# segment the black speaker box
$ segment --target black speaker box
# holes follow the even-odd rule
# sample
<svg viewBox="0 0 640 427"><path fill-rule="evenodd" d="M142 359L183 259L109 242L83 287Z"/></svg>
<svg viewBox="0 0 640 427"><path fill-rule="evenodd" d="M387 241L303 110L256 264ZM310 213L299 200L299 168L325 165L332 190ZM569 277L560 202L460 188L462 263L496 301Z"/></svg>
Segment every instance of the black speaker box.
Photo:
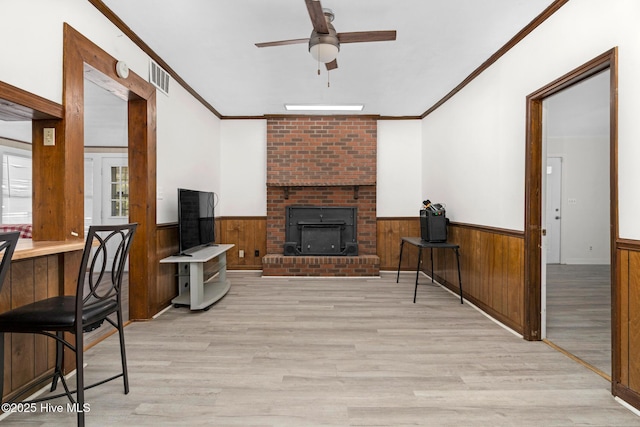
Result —
<svg viewBox="0 0 640 427"><path fill-rule="evenodd" d="M428 242L445 242L447 239L447 235L446 218L444 209L440 210L422 209L420 212L421 239Z"/></svg>

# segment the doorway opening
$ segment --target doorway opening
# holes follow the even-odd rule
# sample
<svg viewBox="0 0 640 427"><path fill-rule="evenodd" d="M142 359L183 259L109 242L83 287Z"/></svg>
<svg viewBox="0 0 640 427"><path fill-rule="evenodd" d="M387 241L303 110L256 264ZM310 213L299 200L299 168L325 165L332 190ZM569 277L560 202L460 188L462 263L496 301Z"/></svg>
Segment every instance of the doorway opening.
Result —
<svg viewBox="0 0 640 427"><path fill-rule="evenodd" d="M127 100L119 97L99 84L109 77L102 75L96 79L97 70L85 64L84 95L84 233L86 235L91 225L114 225L129 223L129 189ZM129 263L127 259L122 284L122 314L124 323L129 321ZM89 346L113 331L103 327L87 334L86 341ZM107 262L110 266L117 248L112 244L107 244Z"/></svg>
<svg viewBox="0 0 640 427"><path fill-rule="evenodd" d="M617 208L617 49L614 48L554 81L527 97L527 128L525 218L525 339L540 340L558 333L555 329L557 320L549 317L548 309L553 315L564 303L556 304L558 296L549 295L559 289L547 285L564 280L569 288L569 294L566 301L576 302L587 294L580 295L587 287L584 279L577 285L566 278L578 277L576 272L559 271L569 263L574 269L600 268L599 275L604 275L604 281L597 287L606 294L604 314L608 322L603 328L610 330L604 342L595 343L609 357L602 369L595 368L588 361L584 364L604 376L608 371L615 382L616 362L621 355L616 343L616 289L617 266L615 260L615 245L618 227ZM562 102L563 91L597 81L603 78L605 91L604 119L608 126L606 136L589 149L583 137L581 147L565 136L553 142L553 120L549 120L549 108L555 101ZM587 341L586 321L574 318L574 325L582 327L570 333L579 340ZM553 185L553 171L559 162L552 157L560 157L560 190L548 190L547 184ZM546 198L555 192L560 191L559 206ZM595 161L604 178L585 164ZM585 300L583 306L592 309L596 306ZM561 111L576 111L565 105ZM580 275L585 274L594 276L594 272L581 271ZM558 262L548 263L547 256L558 257L550 259ZM579 356L573 356L575 360L586 362ZM583 180L572 185L570 180ZM566 118L559 123L566 124ZM598 219L596 224L589 221Z"/></svg>
<svg viewBox="0 0 640 427"><path fill-rule="evenodd" d="M577 359L607 379L611 380L611 297L610 190L610 135L609 131L610 73L607 69L543 99L543 211L542 223L547 235L542 238L542 337L553 346Z"/></svg>

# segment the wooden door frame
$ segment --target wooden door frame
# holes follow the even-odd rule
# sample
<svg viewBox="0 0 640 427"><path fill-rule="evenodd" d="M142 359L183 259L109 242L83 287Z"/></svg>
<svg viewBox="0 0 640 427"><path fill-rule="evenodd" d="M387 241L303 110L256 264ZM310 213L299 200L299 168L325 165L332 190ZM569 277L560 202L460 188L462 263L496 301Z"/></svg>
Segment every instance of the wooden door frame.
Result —
<svg viewBox="0 0 640 427"><path fill-rule="evenodd" d="M139 223L130 253L129 284L130 316L131 320L151 318L150 297L157 284L158 266L156 252L156 92L154 86L133 72L125 79L118 77L115 68L117 60L65 23L64 27L63 94L64 117L62 127L64 138L53 148L47 156L58 160L60 167L48 173L48 185L42 185L34 196L40 206L39 211L53 212L63 219L61 228L49 230L51 240L68 240L83 238L84 187L84 81L86 76L93 82L119 96L128 102L128 152L130 175L130 221ZM46 156L41 156L42 168L46 163ZM66 290L75 292L75 288Z"/></svg>
<svg viewBox="0 0 640 427"><path fill-rule="evenodd" d="M528 340L541 340L541 281L542 217L542 168L543 158L542 107L543 99L584 80L606 69L610 70L610 216L612 315L612 375L613 383L620 376L619 363L618 337L615 331L619 331L619 316L616 308L617 280L616 244L618 235L618 204L617 129L618 101L617 97L618 75L617 59L618 53L616 47L595 58L527 96L525 190L525 312L524 337Z"/></svg>

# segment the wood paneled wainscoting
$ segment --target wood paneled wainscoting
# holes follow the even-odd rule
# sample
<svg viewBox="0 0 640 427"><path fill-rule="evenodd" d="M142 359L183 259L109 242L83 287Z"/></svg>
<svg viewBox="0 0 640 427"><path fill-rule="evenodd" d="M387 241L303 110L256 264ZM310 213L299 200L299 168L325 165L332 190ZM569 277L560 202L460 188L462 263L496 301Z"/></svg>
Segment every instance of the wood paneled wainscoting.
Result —
<svg viewBox="0 0 640 427"><path fill-rule="evenodd" d="M149 304L152 315L156 314L171 304L171 300L178 295L177 274L177 264L160 264L160 260L169 256L174 255L179 252L179 246L178 227L177 223L159 224L156 229L156 260L158 264L158 278L156 287L151 286L149 294L150 298Z"/></svg>
<svg viewBox="0 0 640 427"><path fill-rule="evenodd" d="M519 333L523 333L524 315L524 237L522 232L453 223L448 227L449 241L460 245L461 269L464 297L494 317ZM232 270L262 270L262 258L266 253L266 217L221 217L216 219L216 242L231 243L236 246L227 255L227 267ZM411 218L377 218L377 253L380 259L380 270L395 271L398 267L400 238L404 236L420 236L419 217ZM156 313L168 305L177 292L175 277L175 265L161 265L159 272L159 278L152 305ZM452 251L434 252L435 279L456 292L458 288L456 263ZM178 251L177 224L159 225L157 234L158 260ZM401 270L414 270L417 262L417 249L407 244ZM423 269L427 274L430 267L429 251L423 251ZM239 250L244 250L244 257L239 257Z"/></svg>
<svg viewBox="0 0 640 427"><path fill-rule="evenodd" d="M495 318L519 333L523 333L524 317L524 235L520 232L462 224L451 223L448 228L448 241L460 245L461 272L464 297ZM381 262L380 270L396 270L398 266L400 238L404 236L420 236L419 218L378 218L378 252ZM455 254L451 251L433 251L435 279L455 292L458 293L458 281ZM406 244L401 270L415 270L417 259L417 249ZM422 269L425 273L430 274L430 252L424 249Z"/></svg>
<svg viewBox="0 0 640 427"><path fill-rule="evenodd" d="M617 242L616 257L618 276L617 281L619 286L614 291L614 297L612 303L616 305L614 312L618 312L618 318L613 320L614 335L612 341L614 348L612 387L613 394L619 396L636 407L640 409L640 359L638 355L640 351L640 241L633 241L626 240ZM615 354L621 355L616 360Z"/></svg>
<svg viewBox="0 0 640 427"><path fill-rule="evenodd" d="M262 258L267 254L266 227L267 222L266 217L260 216L253 217L248 216L246 217L223 217L217 220L217 236L216 241L223 243L231 243L235 245L231 250L227 252L227 264L229 269L240 270L262 270ZM240 257L240 251L243 251L243 257Z"/></svg>

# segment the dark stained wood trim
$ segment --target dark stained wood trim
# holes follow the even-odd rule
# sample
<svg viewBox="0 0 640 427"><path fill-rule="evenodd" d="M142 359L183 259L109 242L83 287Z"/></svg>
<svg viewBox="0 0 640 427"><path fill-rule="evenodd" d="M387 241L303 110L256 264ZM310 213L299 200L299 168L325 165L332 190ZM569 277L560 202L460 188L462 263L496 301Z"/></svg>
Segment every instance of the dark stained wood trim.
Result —
<svg viewBox="0 0 640 427"><path fill-rule="evenodd" d="M374 114L364 114L360 115L356 114L330 114L332 115L324 114L269 114L263 116L266 120L273 119L281 120L284 119L312 119L320 121L324 120L343 119L352 119L356 120L373 119L377 120L381 116Z"/></svg>
<svg viewBox="0 0 640 427"><path fill-rule="evenodd" d="M267 118L263 115L261 116L222 116L221 119L226 120L266 120Z"/></svg>
<svg viewBox="0 0 640 427"><path fill-rule="evenodd" d="M119 95L128 100L128 154L130 170L130 221L139 223L130 254L130 320L149 319L153 314L150 309L150 292L157 284L156 236L156 88L132 71L126 80L118 77L114 69L117 60L65 23L64 28L63 86L63 99L65 108L64 129L64 141L56 149L62 151L63 161L54 176L53 183L63 187L63 192L52 199L52 204L61 196L65 206L61 212L53 212L64 218L63 239L73 239L72 232L76 233L80 240L83 236L84 191L83 187L84 117L84 84L85 74L89 74L91 79L104 87L116 90Z"/></svg>
<svg viewBox="0 0 640 427"><path fill-rule="evenodd" d="M16 87L0 81L0 119L7 120L22 120L26 121L34 119L38 120L47 119L62 119L64 115L64 110L62 105L23 90Z"/></svg>
<svg viewBox="0 0 640 427"><path fill-rule="evenodd" d="M527 103L525 205L525 339L538 339L541 325L541 248L542 162L543 143L542 136L542 103L545 98L588 78L606 69L610 71L610 216L612 319L612 393L616 395L621 384L621 359L629 355L624 355L620 345L621 320L618 307L623 303L620 299L620 266L617 259L619 247L618 214L618 134L617 130L618 104L617 92L618 86L617 48L613 48L527 96ZM623 241L629 245L636 245L631 241Z"/></svg>
<svg viewBox="0 0 640 427"><path fill-rule="evenodd" d="M262 116L222 116L221 119L226 120L245 120L260 119L265 120L269 118L274 117L274 115L264 115ZM420 116L374 116L379 120L391 121L400 120L420 120L423 118ZM284 115L275 115L277 117L296 117L292 115L282 114ZM368 117L371 115L354 115L357 117Z"/></svg>
<svg viewBox="0 0 640 427"><path fill-rule="evenodd" d="M419 116L379 116L378 120L390 121L403 120L422 120L423 117Z"/></svg>
<svg viewBox="0 0 640 427"><path fill-rule="evenodd" d="M220 217L216 217L216 220L266 220L268 216L222 216Z"/></svg>
<svg viewBox="0 0 640 427"><path fill-rule="evenodd" d="M636 252L640 252L640 241L636 240L626 239L617 239L616 243L616 247L620 250L627 250Z"/></svg>
<svg viewBox="0 0 640 427"><path fill-rule="evenodd" d="M223 117L220 113L201 96L189 85L154 51L110 9L100 0L89 0L90 3L129 38L162 68L189 93L201 103L206 108L219 118Z"/></svg>
<svg viewBox="0 0 640 427"><path fill-rule="evenodd" d="M616 48L608 51L557 79L531 94L527 96L526 162L525 169L525 297L525 339L540 340L541 316L541 276L540 272L541 264L541 249L542 218L541 214L542 180L541 176L542 160L542 103L543 99L596 74L608 68L612 69L611 74L615 76ZM611 137L611 156L615 156L617 152L617 136ZM617 110L617 98L613 96L614 86L612 86L611 110ZM611 185L617 186L617 171L612 168ZM617 190L611 190L611 203L617 205ZM617 223L617 211L611 210L612 223ZM618 132L616 123L611 123L612 134ZM612 111L611 118L617 117L617 112ZM615 246L612 236L612 253ZM612 266L615 260L615 256L612 256ZM612 280L614 272L615 268L612 268Z"/></svg>
<svg viewBox="0 0 640 427"><path fill-rule="evenodd" d="M541 99L528 100L526 113L527 119L525 181L525 230L524 299L525 321L523 335L527 340L541 340L541 295L540 291L541 273L541 256L540 252L541 244L541 178L536 175L536 171L541 171L542 166L542 103Z"/></svg>
<svg viewBox="0 0 640 427"><path fill-rule="evenodd" d="M570 0L556 0L539 15L495 53L475 70L470 75L451 91L421 115L420 118L424 118L430 114L441 106L487 69L534 30L551 16L565 4Z"/></svg>
<svg viewBox="0 0 640 427"><path fill-rule="evenodd" d="M489 233L519 238L524 238L524 232L522 231L513 230L501 228L487 226L471 224L466 223L450 222L449 226L454 226L462 228L468 228Z"/></svg>
<svg viewBox="0 0 640 427"><path fill-rule="evenodd" d="M450 221L449 226L472 229L489 233L502 235L520 238L524 238L524 232L515 230L493 227L474 224L456 222ZM377 220L409 220L418 219L417 215L414 217L377 217Z"/></svg>

